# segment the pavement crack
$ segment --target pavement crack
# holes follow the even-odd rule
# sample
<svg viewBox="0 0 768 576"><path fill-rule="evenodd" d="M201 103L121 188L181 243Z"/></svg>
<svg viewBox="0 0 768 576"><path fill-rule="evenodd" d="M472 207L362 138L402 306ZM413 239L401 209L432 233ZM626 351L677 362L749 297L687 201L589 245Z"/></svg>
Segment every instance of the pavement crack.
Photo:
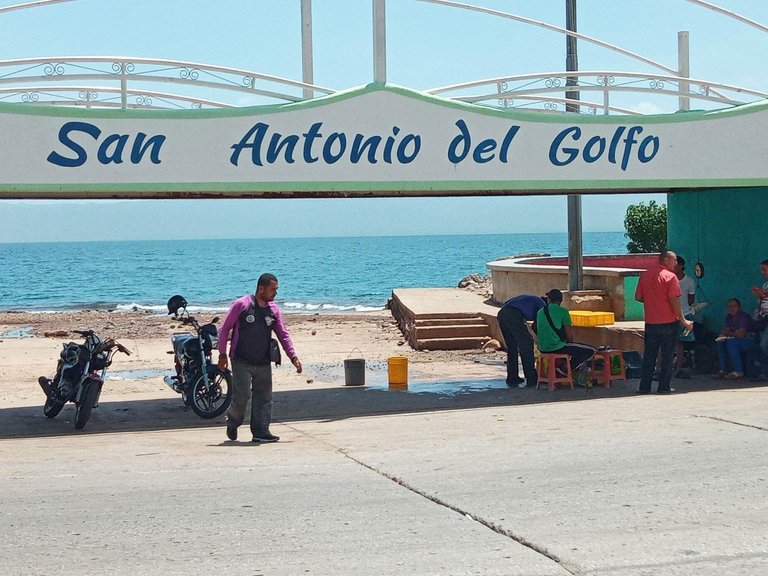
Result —
<svg viewBox="0 0 768 576"><path fill-rule="evenodd" d="M393 482L415 494L436 504L477 522L495 533L510 539L558 564L562 569L574 576L582 576L583 572L577 567L567 563L545 548L527 540L523 537L491 521L475 515L459 507L449 503L412 485L403 479L373 466L349 454L347 450L315 436L284 422L280 423L311 439L322 443L332 448L338 453L360 466L365 468Z"/></svg>
<svg viewBox="0 0 768 576"><path fill-rule="evenodd" d="M733 424L739 426L746 427L768 432L768 428L755 425L749 424L718 417L705 415L694 415L694 417L707 419Z"/></svg>

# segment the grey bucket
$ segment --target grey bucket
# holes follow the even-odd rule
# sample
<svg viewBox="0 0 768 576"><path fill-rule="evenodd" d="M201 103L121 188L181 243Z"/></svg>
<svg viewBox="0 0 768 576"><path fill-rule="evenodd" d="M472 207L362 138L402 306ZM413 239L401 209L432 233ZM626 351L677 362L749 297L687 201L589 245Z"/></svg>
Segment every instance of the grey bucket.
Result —
<svg viewBox="0 0 768 576"><path fill-rule="evenodd" d="M345 385L347 386L365 386L365 359L361 358L356 359L344 359Z"/></svg>

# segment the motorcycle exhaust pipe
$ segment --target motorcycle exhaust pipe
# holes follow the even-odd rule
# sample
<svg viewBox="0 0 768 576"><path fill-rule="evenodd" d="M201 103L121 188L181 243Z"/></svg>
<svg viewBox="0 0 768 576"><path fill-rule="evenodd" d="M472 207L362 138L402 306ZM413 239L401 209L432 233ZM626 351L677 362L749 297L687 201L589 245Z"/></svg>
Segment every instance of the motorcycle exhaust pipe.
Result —
<svg viewBox="0 0 768 576"><path fill-rule="evenodd" d="M181 393L181 388L177 379L171 376L164 376L163 380L172 390L178 393Z"/></svg>

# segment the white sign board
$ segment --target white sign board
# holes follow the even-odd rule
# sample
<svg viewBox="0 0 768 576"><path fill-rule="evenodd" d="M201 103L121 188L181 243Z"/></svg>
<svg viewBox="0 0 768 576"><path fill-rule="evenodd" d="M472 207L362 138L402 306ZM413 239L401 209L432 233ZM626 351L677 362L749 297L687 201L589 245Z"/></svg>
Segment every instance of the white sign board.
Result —
<svg viewBox="0 0 768 576"><path fill-rule="evenodd" d="M357 196L503 194L595 192L768 185L768 154L763 143L768 133L768 104L761 103L723 111L646 117L569 115L534 112L508 112L446 100L391 86L373 86L299 104L238 109L177 111L91 110L12 104L0 105L0 198L223 196Z"/></svg>

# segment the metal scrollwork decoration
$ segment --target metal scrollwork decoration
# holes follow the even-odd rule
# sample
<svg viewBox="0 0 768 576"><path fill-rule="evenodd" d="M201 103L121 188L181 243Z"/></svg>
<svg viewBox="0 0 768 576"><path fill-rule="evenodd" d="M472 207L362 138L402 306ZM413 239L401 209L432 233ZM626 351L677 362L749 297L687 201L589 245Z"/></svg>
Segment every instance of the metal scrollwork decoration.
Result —
<svg viewBox="0 0 768 576"><path fill-rule="evenodd" d="M27 102L36 102L39 100L39 96L37 92L26 92L21 94L21 101L26 103Z"/></svg>
<svg viewBox="0 0 768 576"><path fill-rule="evenodd" d="M508 84L506 81L502 81L497 83L497 88L499 93L507 92L508 88Z"/></svg>
<svg viewBox="0 0 768 576"><path fill-rule="evenodd" d="M698 89L699 93L706 96L709 96L710 92L710 86L707 84L701 84Z"/></svg>
<svg viewBox="0 0 768 576"><path fill-rule="evenodd" d="M192 102L191 104L191 108L196 109L200 109L202 108L202 104L199 102Z"/></svg>
<svg viewBox="0 0 768 576"><path fill-rule="evenodd" d="M554 111L558 109L558 104L555 102L548 101L544 103L544 108L545 110Z"/></svg>
<svg viewBox="0 0 768 576"><path fill-rule="evenodd" d="M46 76L56 76L63 75L65 71L64 65L61 63L57 63L53 62L55 63L50 63L46 64L43 70Z"/></svg>
<svg viewBox="0 0 768 576"><path fill-rule="evenodd" d="M601 75L597 77L597 81L599 85L604 86L611 86L615 84L615 77L613 76L605 75Z"/></svg>
<svg viewBox="0 0 768 576"><path fill-rule="evenodd" d="M84 101L89 102L95 101L98 97L98 92L91 90L81 90L78 95L80 100Z"/></svg>
<svg viewBox="0 0 768 576"><path fill-rule="evenodd" d="M664 81L656 79L651 79L649 83L651 89L661 90L664 89L665 84Z"/></svg>
<svg viewBox="0 0 768 576"><path fill-rule="evenodd" d="M597 113L597 106L596 106L592 104L587 106L587 114L592 115L596 115Z"/></svg>
<svg viewBox="0 0 768 576"><path fill-rule="evenodd" d="M136 98L136 104L139 106L143 107L147 107L151 106L153 101L151 97L146 95L138 95Z"/></svg>
<svg viewBox="0 0 768 576"><path fill-rule="evenodd" d="M507 98L500 98L498 101L498 105L503 108L509 108L513 107L515 101Z"/></svg>
<svg viewBox="0 0 768 576"><path fill-rule="evenodd" d="M199 76L199 70L196 68L192 68L184 67L186 68L181 68L179 74L182 79L189 80L197 80Z"/></svg>
<svg viewBox="0 0 768 576"><path fill-rule="evenodd" d="M111 66L113 73L118 74L123 73L132 74L135 70L135 65L130 62L114 62Z"/></svg>
<svg viewBox="0 0 768 576"><path fill-rule="evenodd" d="M255 84L255 80L253 76L247 75L242 77L242 82L243 86L251 88L253 88Z"/></svg>
<svg viewBox="0 0 768 576"><path fill-rule="evenodd" d="M549 88L556 87L560 87L562 84L562 79L558 77L550 77L545 80L545 86Z"/></svg>

